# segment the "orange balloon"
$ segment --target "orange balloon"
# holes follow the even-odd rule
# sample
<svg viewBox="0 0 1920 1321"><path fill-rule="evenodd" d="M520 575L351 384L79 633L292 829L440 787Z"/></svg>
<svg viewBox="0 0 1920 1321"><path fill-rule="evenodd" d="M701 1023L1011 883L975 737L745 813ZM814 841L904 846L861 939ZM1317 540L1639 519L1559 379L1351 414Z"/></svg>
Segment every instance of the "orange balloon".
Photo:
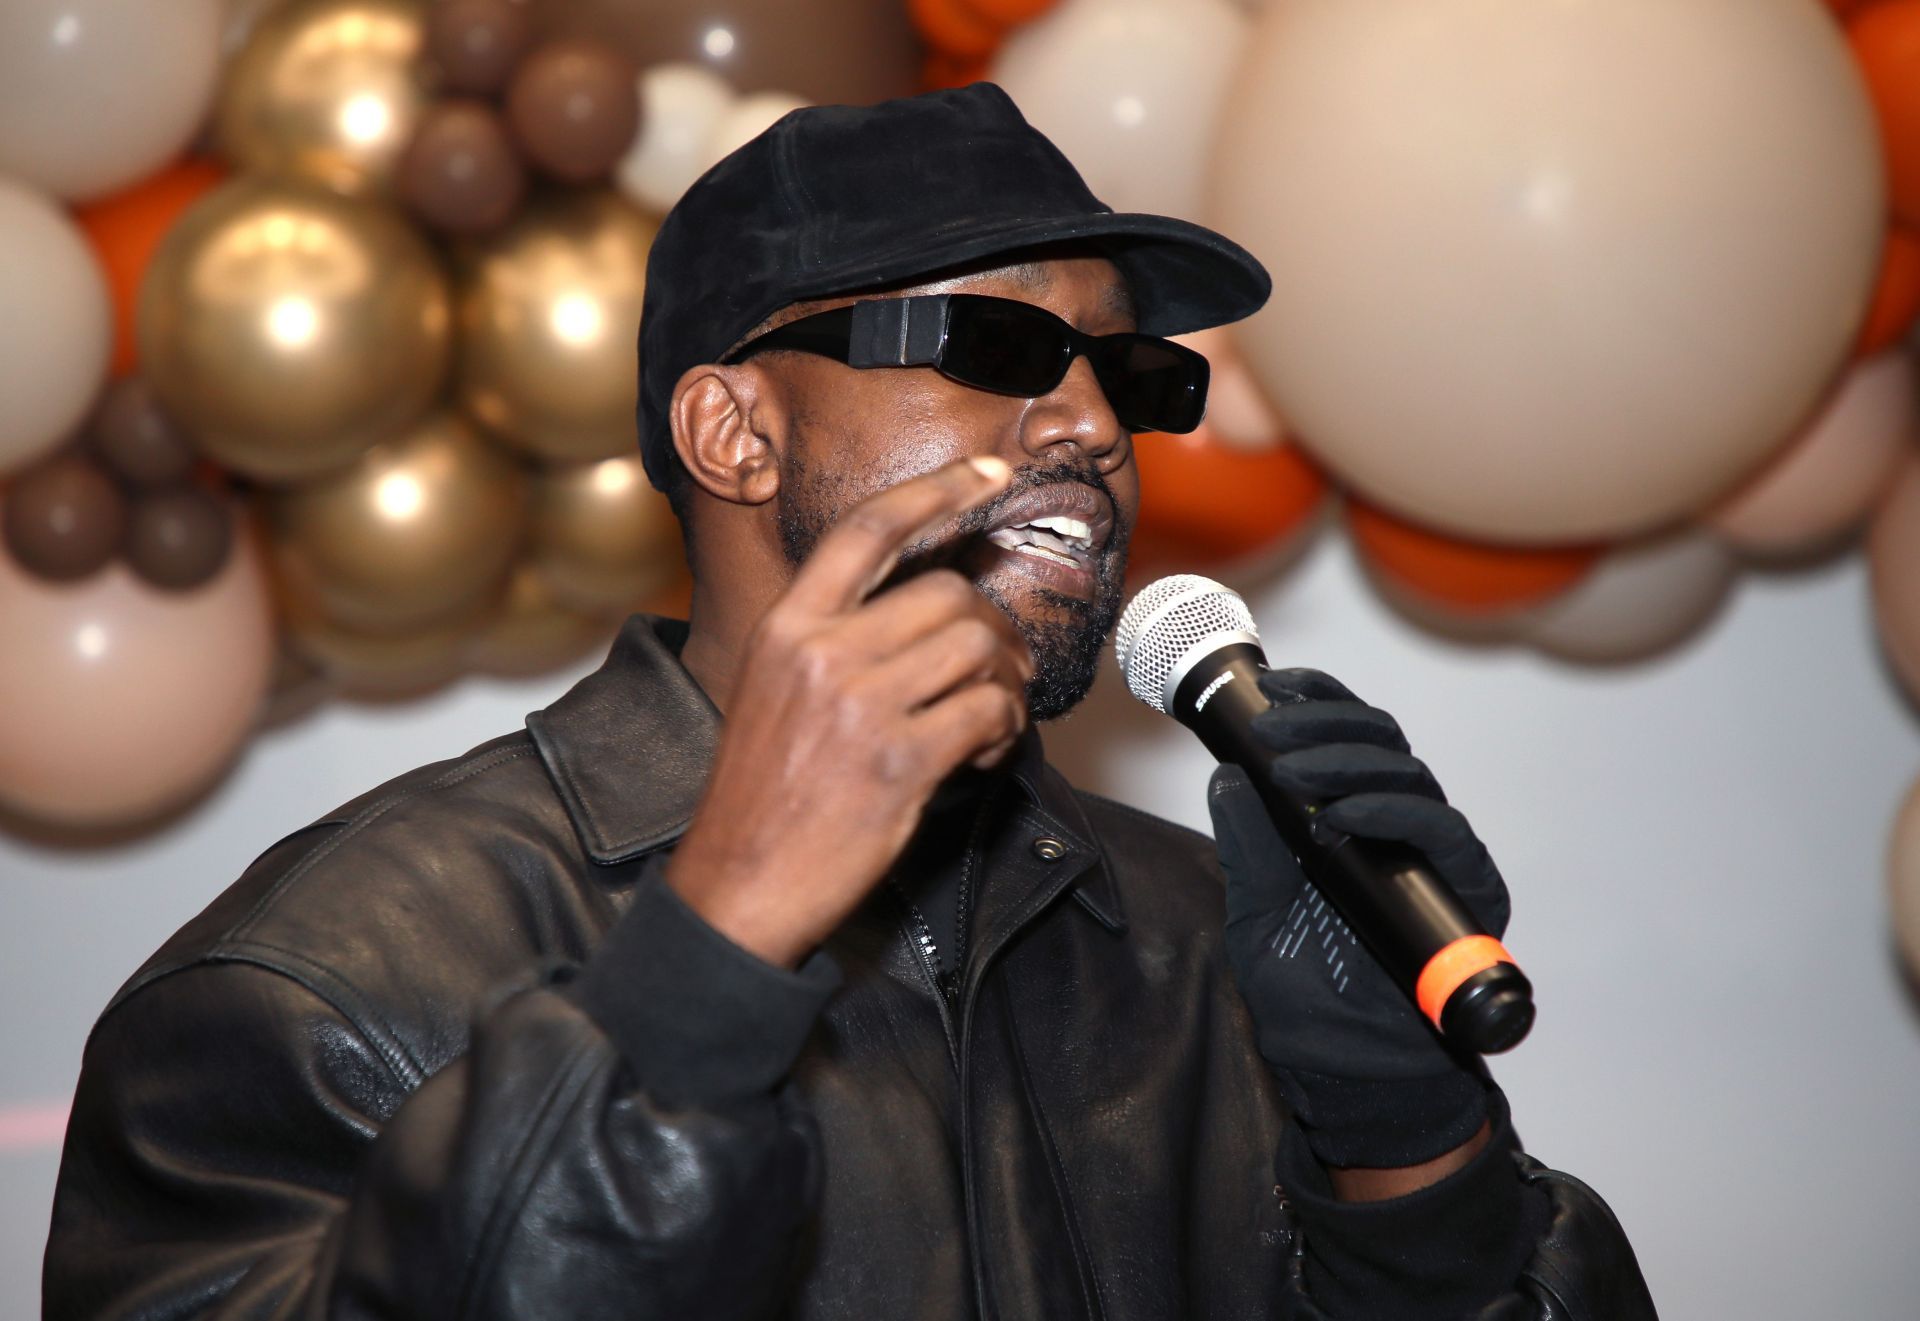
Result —
<svg viewBox="0 0 1920 1321"><path fill-rule="evenodd" d="M1883 0L1859 12L1848 25L1848 38L1866 80L1876 112L1888 170L1891 204L1896 217L1905 224L1920 226L1920 0Z"/></svg>
<svg viewBox="0 0 1920 1321"><path fill-rule="evenodd" d="M1130 571L1151 573L1198 568L1241 559L1274 546L1304 525L1320 506L1328 490L1326 479L1298 448L1285 445L1255 453L1223 444L1204 426L1189 434L1144 433L1133 438L1142 489L1142 507L1132 536Z"/></svg>
<svg viewBox="0 0 1920 1321"><path fill-rule="evenodd" d="M1349 529L1363 557L1372 567L1419 596L1463 613L1491 614L1515 610L1544 601L1570 588L1592 568L1603 547L1513 548L1458 540L1413 526L1350 496L1347 511Z"/></svg>
<svg viewBox="0 0 1920 1321"><path fill-rule="evenodd" d="M1855 347L1855 357L1867 358L1891 346L1904 336L1920 313L1920 232L1897 225L1889 230L1874 296Z"/></svg>
<svg viewBox="0 0 1920 1321"><path fill-rule="evenodd" d="M1006 32L1005 26L982 17L960 0L908 0L909 15L923 38L935 51L958 57L984 59L997 49Z"/></svg>
<svg viewBox="0 0 1920 1321"><path fill-rule="evenodd" d="M1031 21L1053 8L1059 0L959 0L960 5L982 21L1008 28Z"/></svg>
<svg viewBox="0 0 1920 1321"><path fill-rule="evenodd" d="M958 56L939 51L930 51L923 62L920 83L922 92L964 87L987 78L990 62L986 57Z"/></svg>
<svg viewBox="0 0 1920 1321"><path fill-rule="evenodd" d="M116 377L134 371L137 361L134 324L140 284L156 248L184 210L226 177L226 171L211 160L188 158L119 193L77 209L75 218L88 236L106 274L115 320L111 371Z"/></svg>

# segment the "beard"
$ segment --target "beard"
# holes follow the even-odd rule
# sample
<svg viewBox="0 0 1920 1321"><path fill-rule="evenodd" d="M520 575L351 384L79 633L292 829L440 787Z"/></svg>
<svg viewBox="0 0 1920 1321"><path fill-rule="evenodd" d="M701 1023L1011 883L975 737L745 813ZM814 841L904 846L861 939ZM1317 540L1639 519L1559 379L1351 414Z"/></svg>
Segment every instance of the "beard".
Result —
<svg viewBox="0 0 1920 1321"><path fill-rule="evenodd" d="M1017 468L1007 489L989 503L970 510L935 539L910 545L879 591L933 568L952 568L972 580L978 590L1013 622L1032 654L1035 672L1024 689L1029 715L1035 721L1055 720L1087 697L1097 675L1100 658L1120 612L1130 528L1107 480L1088 460ZM1114 529L1092 563L1096 588L1088 601L1036 586L1025 595L1041 609L1023 608L1013 595L964 566L985 547L984 537L1011 499L1032 489L1060 483L1085 485L1102 492L1115 512ZM823 478L812 473L797 450L790 452L776 500L776 516L784 556L797 569L843 512L859 499L847 477Z"/></svg>

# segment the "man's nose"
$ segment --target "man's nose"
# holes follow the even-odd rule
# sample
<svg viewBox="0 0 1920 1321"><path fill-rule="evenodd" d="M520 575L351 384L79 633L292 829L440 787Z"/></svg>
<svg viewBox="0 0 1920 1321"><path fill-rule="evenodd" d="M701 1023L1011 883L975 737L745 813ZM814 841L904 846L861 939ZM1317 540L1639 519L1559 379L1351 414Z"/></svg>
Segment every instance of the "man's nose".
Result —
<svg viewBox="0 0 1920 1321"><path fill-rule="evenodd" d="M1022 417L1021 440L1027 451L1039 458L1058 445L1073 445L1096 460L1114 451L1128 438L1096 376L1089 360L1084 355L1074 358L1064 378L1052 391L1031 401Z"/></svg>

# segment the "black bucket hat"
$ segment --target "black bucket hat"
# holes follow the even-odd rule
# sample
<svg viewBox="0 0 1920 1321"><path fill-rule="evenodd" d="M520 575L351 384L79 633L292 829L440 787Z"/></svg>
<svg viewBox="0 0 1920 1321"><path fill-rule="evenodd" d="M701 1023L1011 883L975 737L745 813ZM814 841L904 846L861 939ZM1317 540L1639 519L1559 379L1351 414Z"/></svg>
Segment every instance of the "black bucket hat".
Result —
<svg viewBox="0 0 1920 1321"><path fill-rule="evenodd" d="M667 413L673 385L688 368L715 360L771 314L794 303L896 284L961 264L1063 241L1083 243L1113 260L1129 284L1142 333L1172 335L1236 321L1259 309L1272 288L1266 270L1246 250L1203 226L1164 216L1114 212L1094 197L1064 154L1029 124L998 85L980 83L862 107L824 106L796 110L709 169L666 215L650 252L639 340L640 383L638 421L643 462L654 486L664 489L677 465Z"/></svg>

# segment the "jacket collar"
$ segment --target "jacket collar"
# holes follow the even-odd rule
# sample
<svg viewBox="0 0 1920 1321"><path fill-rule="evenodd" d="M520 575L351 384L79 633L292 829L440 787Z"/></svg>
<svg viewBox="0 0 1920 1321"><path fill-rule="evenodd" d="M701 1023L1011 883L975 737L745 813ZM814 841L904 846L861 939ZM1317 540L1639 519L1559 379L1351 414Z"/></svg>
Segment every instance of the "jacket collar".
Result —
<svg viewBox="0 0 1920 1321"><path fill-rule="evenodd" d="M548 707L529 716L526 725L587 855L602 866L623 863L672 843L684 832L700 799L718 744L721 716L677 656L687 637L686 622L637 614L624 624L604 664ZM1009 772L1064 844L1086 862L1075 896L1109 930L1125 929L1116 885L1080 801L1063 776L1046 762L1039 735L1029 728L1013 755Z"/></svg>

